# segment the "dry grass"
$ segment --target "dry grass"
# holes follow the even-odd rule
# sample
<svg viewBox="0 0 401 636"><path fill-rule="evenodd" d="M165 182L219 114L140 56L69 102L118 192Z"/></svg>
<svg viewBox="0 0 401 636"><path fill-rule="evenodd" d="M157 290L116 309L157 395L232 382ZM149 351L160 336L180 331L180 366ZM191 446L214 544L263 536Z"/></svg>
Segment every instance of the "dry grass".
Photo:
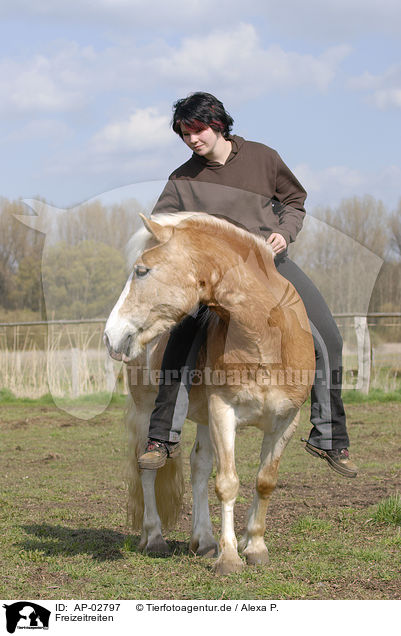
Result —
<svg viewBox="0 0 401 636"><path fill-rule="evenodd" d="M18 397L38 398L50 392L55 398L74 397L112 391L121 366L110 359L107 355L102 341L103 323L72 325L53 325L0 327L0 386ZM386 343L375 346L370 388L388 393L400 392L401 388L401 345L397 343ZM344 353L344 390L353 390L357 381L358 363L351 330L343 332L347 337ZM120 377L119 390L126 394L126 387Z"/></svg>
<svg viewBox="0 0 401 636"><path fill-rule="evenodd" d="M112 391L121 365L115 364L107 354L102 341L103 324L86 325L61 325L14 327L3 330L0 336L0 385L17 397L38 398L50 392L55 397L74 397Z"/></svg>

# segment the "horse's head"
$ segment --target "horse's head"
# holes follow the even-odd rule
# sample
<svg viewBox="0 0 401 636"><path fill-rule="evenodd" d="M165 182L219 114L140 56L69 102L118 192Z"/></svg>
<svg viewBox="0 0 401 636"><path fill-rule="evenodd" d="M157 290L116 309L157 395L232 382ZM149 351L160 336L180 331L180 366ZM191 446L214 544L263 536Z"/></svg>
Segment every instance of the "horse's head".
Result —
<svg viewBox="0 0 401 636"><path fill-rule="evenodd" d="M162 225L152 220L142 217L146 230L148 240L145 249L135 262L130 276L107 321L104 334L104 341L112 358L126 362L136 359L146 344L178 322L196 306L199 300L194 272L194 267L182 232L178 232L174 225ZM150 242L153 247L148 247Z"/></svg>

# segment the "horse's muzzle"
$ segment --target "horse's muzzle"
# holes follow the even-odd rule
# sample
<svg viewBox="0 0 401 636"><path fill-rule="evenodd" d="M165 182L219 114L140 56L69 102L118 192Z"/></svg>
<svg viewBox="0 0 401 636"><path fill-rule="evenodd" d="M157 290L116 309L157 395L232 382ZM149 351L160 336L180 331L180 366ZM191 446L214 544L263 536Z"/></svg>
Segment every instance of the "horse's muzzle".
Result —
<svg viewBox="0 0 401 636"><path fill-rule="evenodd" d="M113 348L110 342L109 337L105 331L103 338L104 343L107 349L110 356L114 359L118 361L128 362L130 360L129 353L131 344L132 336L127 334L127 336L117 349Z"/></svg>

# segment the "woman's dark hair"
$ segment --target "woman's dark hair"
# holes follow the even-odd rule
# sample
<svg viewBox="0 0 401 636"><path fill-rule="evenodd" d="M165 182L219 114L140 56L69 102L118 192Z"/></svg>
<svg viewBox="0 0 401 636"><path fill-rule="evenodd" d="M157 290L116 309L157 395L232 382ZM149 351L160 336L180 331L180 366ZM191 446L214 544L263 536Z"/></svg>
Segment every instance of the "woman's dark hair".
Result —
<svg viewBox="0 0 401 636"><path fill-rule="evenodd" d="M173 113L172 128L182 139L181 124L183 124L189 129L197 132L208 127L212 128L216 132L220 132L226 140L230 133L231 128L234 122L232 118L218 99L209 93L201 92L195 92L186 97L175 102L173 106Z"/></svg>

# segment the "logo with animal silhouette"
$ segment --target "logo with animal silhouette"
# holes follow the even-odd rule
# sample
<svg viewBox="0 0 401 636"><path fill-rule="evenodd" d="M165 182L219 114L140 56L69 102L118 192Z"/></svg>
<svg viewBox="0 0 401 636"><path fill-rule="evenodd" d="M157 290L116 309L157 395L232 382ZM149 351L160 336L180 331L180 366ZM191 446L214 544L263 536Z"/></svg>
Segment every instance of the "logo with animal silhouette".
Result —
<svg viewBox="0 0 401 636"><path fill-rule="evenodd" d="M20 601L8 605L6 604L3 605L6 611L6 626L8 633L13 634L16 629L48 629L50 616L51 612L47 609L37 604L30 601Z"/></svg>

